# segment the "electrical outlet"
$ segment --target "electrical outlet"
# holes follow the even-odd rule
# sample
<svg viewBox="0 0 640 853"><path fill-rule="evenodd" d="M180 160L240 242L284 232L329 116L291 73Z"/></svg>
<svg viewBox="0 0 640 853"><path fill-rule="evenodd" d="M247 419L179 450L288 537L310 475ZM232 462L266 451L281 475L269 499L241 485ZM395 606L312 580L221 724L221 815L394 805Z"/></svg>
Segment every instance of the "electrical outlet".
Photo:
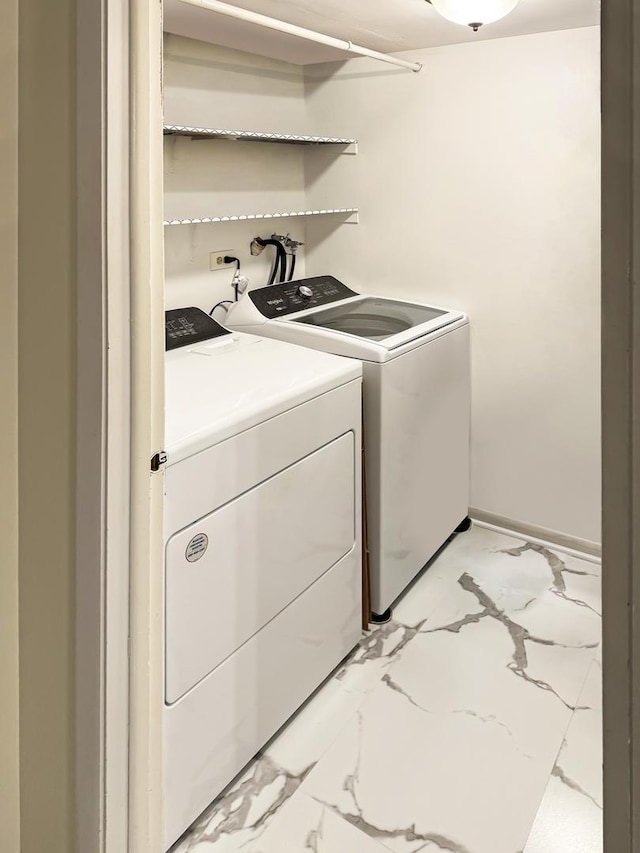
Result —
<svg viewBox="0 0 640 853"><path fill-rule="evenodd" d="M210 270L218 270L230 268L236 266L235 262L225 263L223 258L226 256L235 256L235 251L232 249L227 249L223 250L215 250L209 253Z"/></svg>

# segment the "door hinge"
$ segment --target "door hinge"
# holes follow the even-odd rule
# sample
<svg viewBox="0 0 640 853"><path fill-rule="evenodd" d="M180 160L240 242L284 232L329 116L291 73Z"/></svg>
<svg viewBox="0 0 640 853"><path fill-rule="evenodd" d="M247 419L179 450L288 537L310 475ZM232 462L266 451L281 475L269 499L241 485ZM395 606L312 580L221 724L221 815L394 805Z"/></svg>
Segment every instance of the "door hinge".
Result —
<svg viewBox="0 0 640 853"><path fill-rule="evenodd" d="M163 465L167 462L167 455L165 451L161 451L152 456L150 468L151 468L151 472L158 472Z"/></svg>

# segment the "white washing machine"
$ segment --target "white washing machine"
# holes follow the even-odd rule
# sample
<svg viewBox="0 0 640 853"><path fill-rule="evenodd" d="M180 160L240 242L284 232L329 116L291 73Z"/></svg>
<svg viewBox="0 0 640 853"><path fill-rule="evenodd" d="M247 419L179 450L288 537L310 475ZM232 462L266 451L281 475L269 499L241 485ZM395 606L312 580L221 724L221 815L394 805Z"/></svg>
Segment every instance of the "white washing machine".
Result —
<svg viewBox="0 0 640 853"><path fill-rule="evenodd" d="M357 643L361 632L361 368L358 362L249 335L228 332L197 308L167 311L166 395L165 568L164 847L172 844Z"/></svg>
<svg viewBox="0 0 640 853"><path fill-rule="evenodd" d="M427 305L356 293L331 276L321 276L250 290L229 311L224 325L363 361L365 463L371 603L375 621L386 621L391 604L467 516L469 501L470 367L468 318L464 313Z"/></svg>

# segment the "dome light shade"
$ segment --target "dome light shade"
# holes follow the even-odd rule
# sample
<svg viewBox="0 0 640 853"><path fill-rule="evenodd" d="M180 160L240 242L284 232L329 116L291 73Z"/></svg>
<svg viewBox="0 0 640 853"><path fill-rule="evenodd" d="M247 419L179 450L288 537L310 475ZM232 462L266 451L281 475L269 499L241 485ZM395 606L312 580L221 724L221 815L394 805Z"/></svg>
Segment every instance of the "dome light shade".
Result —
<svg viewBox="0 0 640 853"><path fill-rule="evenodd" d="M513 10L517 4L519 0L428 0L443 17L455 23L471 26L476 32L483 24L495 22L505 16Z"/></svg>

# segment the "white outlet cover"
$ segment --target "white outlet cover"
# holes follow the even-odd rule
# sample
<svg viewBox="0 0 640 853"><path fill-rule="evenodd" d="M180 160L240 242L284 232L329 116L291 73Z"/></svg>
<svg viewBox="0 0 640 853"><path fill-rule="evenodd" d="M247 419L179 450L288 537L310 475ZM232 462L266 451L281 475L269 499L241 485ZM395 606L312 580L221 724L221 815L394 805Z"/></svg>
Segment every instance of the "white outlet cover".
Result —
<svg viewBox="0 0 640 853"><path fill-rule="evenodd" d="M220 270L231 268L235 268L235 262L225 263L221 260L226 256L230 256L235 257L236 255L234 249L226 249L222 250L214 250L209 253L209 268L211 271Z"/></svg>

